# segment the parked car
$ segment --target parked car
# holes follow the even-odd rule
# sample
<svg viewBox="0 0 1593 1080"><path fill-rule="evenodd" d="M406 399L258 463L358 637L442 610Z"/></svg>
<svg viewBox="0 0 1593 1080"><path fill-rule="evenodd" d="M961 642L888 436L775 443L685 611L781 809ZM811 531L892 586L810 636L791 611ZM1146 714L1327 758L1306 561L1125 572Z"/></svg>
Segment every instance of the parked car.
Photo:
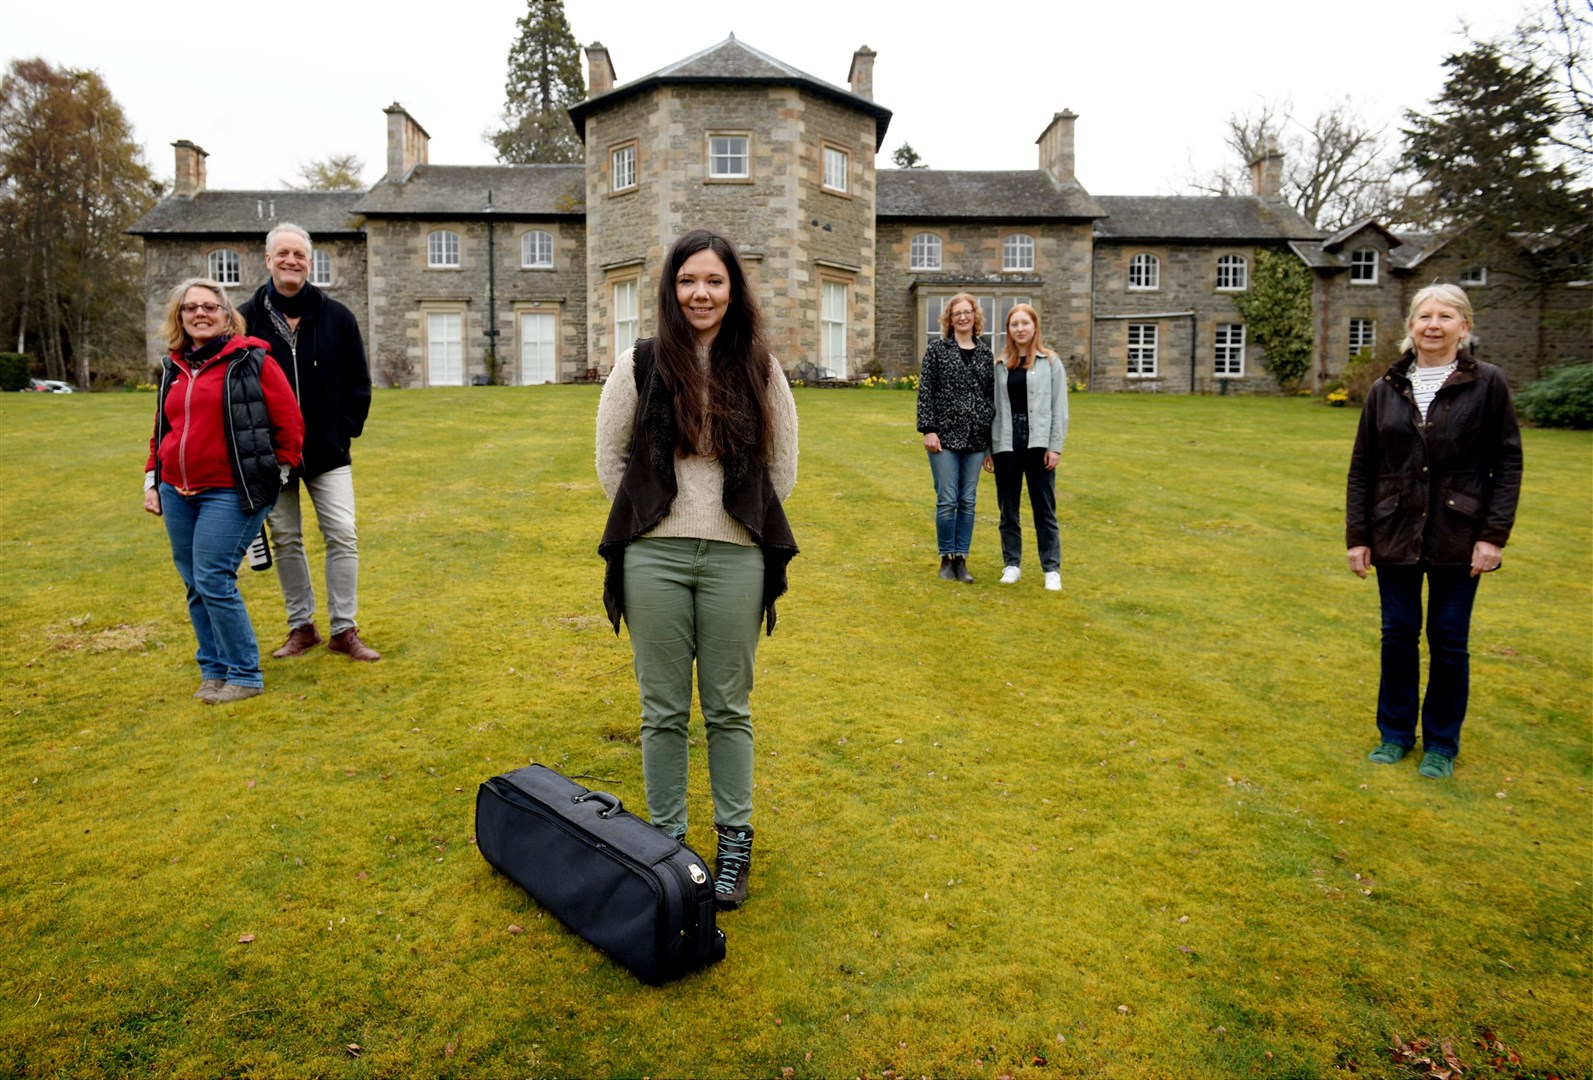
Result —
<svg viewBox="0 0 1593 1080"><path fill-rule="evenodd" d="M57 380L43 380L30 378L28 386L24 387L22 392L61 393L75 393L75 388L71 384Z"/></svg>

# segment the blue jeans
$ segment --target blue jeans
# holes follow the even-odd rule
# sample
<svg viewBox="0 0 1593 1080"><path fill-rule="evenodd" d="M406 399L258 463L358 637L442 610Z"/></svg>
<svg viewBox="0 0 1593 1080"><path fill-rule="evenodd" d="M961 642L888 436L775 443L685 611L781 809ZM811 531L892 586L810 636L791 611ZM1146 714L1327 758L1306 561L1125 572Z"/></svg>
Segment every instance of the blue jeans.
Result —
<svg viewBox="0 0 1593 1080"><path fill-rule="evenodd" d="M198 643L196 654L202 677L255 688L263 686L258 646L247 609L237 587L236 574L247 547L258 534L270 507L266 506L249 515L242 507L234 489L208 489L187 497L165 482L159 486L163 519L170 538L174 562L187 590L187 606Z"/></svg>
<svg viewBox="0 0 1593 1080"><path fill-rule="evenodd" d="M968 555L973 534L977 489L985 451L963 451L942 449L939 453L928 453L936 494L936 526L939 555Z"/></svg>
<svg viewBox="0 0 1593 1080"><path fill-rule="evenodd" d="M1382 740L1411 749L1415 743L1419 681L1418 645L1423 623L1422 588L1425 577L1428 589L1426 627L1429 650L1429 677L1421 711L1423 750L1456 757L1469 694L1469 622L1479 579L1470 575L1469 566L1433 566L1423 563L1411 566L1377 566L1376 573L1382 608L1381 676L1376 720Z"/></svg>

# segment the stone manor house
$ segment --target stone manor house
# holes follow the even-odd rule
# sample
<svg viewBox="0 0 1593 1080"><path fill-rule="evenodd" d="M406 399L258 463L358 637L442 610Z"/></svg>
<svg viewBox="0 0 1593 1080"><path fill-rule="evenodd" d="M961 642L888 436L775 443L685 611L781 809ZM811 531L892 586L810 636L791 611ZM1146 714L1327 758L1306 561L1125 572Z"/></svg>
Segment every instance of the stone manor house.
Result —
<svg viewBox="0 0 1593 1080"><path fill-rule="evenodd" d="M156 332L167 289L184 277L205 273L246 294L264 281L263 237L276 222L295 221L315 238L312 281L349 306L362 323L377 383L397 387L576 381L601 376L633 339L649 334L659 265L675 236L699 224L723 230L743 251L768 324L772 349L790 371L806 363L846 378L914 372L947 298L962 290L978 296L997 352L1006 311L1023 301L1039 310L1047 343L1092 389L1176 392L1271 391L1276 387L1232 299L1245 290L1257 251L1291 251L1315 272L1315 385L1332 378L1351 355L1401 332L1408 295L1433 280L1463 281L1469 289L1534 278L1532 251L1509 266L1475 266L1447 239L1396 236L1373 220L1325 237L1279 199L1281 155L1263 156L1251 164L1253 195L1221 197L1093 196L1075 175L1074 112L1056 112L1039 136L1036 169L1013 171L875 168L892 114L872 99L873 50L857 49L844 88L800 71L731 37L695 55L620 85L605 47L588 46L589 95L569 112L586 149L584 165L454 166L429 163L427 131L400 104L388 106L386 175L365 192L219 191L206 189L204 150L188 140L176 142L176 189L132 229L144 240L150 356L162 352ZM1477 299L1482 353L1522 381L1591 351L1593 291L1540 289L1496 312Z"/></svg>

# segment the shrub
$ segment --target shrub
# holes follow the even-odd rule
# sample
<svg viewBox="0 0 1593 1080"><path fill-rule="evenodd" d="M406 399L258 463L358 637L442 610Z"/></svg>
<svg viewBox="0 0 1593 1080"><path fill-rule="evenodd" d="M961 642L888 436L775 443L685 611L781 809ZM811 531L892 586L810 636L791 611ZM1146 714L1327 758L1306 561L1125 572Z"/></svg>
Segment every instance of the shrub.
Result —
<svg viewBox="0 0 1593 1080"><path fill-rule="evenodd" d="M1586 429L1593 428L1593 362L1561 368L1519 392L1515 398L1517 410L1522 417L1536 426Z"/></svg>
<svg viewBox="0 0 1593 1080"><path fill-rule="evenodd" d="M1381 362L1371 349L1363 349L1347 362L1341 373L1341 385L1348 395L1349 400L1359 403L1364 402L1371 388L1381 376L1388 365Z"/></svg>
<svg viewBox="0 0 1593 1080"><path fill-rule="evenodd" d="M11 353L0 353L0 391L15 392L23 389L28 385L30 364L30 358L23 354Z"/></svg>

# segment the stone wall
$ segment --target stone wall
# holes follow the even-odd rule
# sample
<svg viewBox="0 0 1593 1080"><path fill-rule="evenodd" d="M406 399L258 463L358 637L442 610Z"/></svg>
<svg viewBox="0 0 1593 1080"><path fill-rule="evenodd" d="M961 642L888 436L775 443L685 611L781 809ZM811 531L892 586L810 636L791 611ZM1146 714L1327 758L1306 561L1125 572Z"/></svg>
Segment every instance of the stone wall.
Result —
<svg viewBox="0 0 1593 1080"><path fill-rule="evenodd" d="M848 353L865 356L874 337L874 118L794 87L696 86L665 85L587 117L587 344L595 366L606 370L631 341L615 342L611 291L616 280L639 279L639 337L652 333L658 269L675 236L701 225L725 232L747 257L764 312L771 350L788 366L820 357L821 282L827 278L849 285ZM713 180L708 178L707 141L710 132L749 136L750 176L744 180ZM848 193L837 195L822 186L823 147L826 142L849 153ZM612 191L612 150L634 139L638 182L632 190Z"/></svg>
<svg viewBox="0 0 1593 1080"><path fill-rule="evenodd" d="M461 315L463 351L462 383L468 385L489 375L487 324L489 315L488 222L484 219L427 220L370 218L365 225L370 277L369 324L375 331L368 340L373 378L379 385L406 387L430 386L427 359L427 315L433 312ZM495 275L498 383L522 382L517 312L526 311L552 312L558 319L558 380L569 381L584 374L589 364L586 356L585 277L585 229L578 223L498 216L492 220ZM534 227L554 236L553 269L522 269L520 236ZM428 236L439 229L459 235L459 267L428 267Z"/></svg>
<svg viewBox="0 0 1593 1080"><path fill-rule="evenodd" d="M1228 254L1244 257L1248 273L1254 273L1255 247L1188 243L1139 244L1098 241L1095 247L1090 388L1100 391L1165 392L1185 393L1276 392L1277 385L1266 366L1264 350L1246 332L1241 376L1217 375L1215 365L1216 334L1219 325L1245 324L1233 300L1238 291L1217 289L1217 259ZM1157 325L1157 373L1154 377L1130 376L1127 372L1129 324L1142 322ZM1130 261L1138 254L1150 254L1160 260L1158 289L1129 289L1128 280Z"/></svg>

